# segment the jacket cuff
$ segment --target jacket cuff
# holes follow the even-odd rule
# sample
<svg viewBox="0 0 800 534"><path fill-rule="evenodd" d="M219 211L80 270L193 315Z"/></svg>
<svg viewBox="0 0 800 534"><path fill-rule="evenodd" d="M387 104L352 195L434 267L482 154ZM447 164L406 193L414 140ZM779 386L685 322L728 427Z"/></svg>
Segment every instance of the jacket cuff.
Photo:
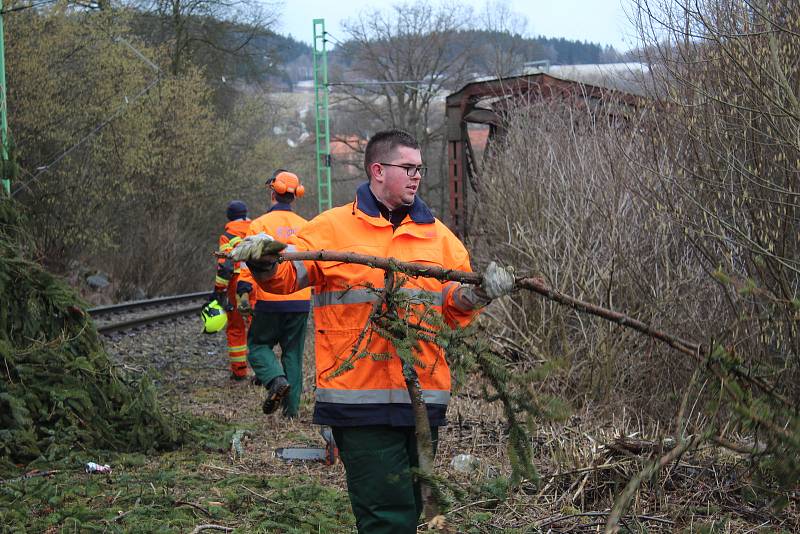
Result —
<svg viewBox="0 0 800 534"><path fill-rule="evenodd" d="M250 293L252 291L253 287L251 283L245 281L239 280L237 282L236 293L239 295L246 293Z"/></svg>
<svg viewBox="0 0 800 534"><path fill-rule="evenodd" d="M460 285L454 290L453 301L456 307L462 311L469 311L483 307L490 303L492 299L488 296L482 288L473 286L464 285Z"/></svg>

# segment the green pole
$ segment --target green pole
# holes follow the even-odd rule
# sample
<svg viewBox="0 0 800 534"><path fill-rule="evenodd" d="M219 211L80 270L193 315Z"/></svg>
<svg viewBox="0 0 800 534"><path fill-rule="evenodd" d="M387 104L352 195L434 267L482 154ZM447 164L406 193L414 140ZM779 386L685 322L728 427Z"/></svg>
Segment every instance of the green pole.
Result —
<svg viewBox="0 0 800 534"><path fill-rule="evenodd" d="M315 109L315 131L318 191L319 213L332 207L331 168L328 88L327 55L324 19L313 19L314 35L313 69L314 75Z"/></svg>
<svg viewBox="0 0 800 534"><path fill-rule="evenodd" d="M7 125L7 93L6 88L5 65L4 34L2 9L4 8L2 0L0 0L0 138L2 141L2 168L6 170L9 157L9 149ZM6 196L10 196L10 180L4 175L2 179L3 186Z"/></svg>

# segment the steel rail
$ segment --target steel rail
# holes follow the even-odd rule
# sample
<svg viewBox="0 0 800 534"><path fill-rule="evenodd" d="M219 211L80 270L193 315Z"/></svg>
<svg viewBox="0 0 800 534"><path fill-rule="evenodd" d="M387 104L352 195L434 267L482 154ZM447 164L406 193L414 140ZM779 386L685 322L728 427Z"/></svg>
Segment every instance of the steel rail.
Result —
<svg viewBox="0 0 800 534"><path fill-rule="evenodd" d="M199 299L208 296L209 291L175 295L144 300L132 301L117 304L94 307L87 310L90 315L94 317L119 312L168 304L172 304Z"/></svg>
<svg viewBox="0 0 800 534"><path fill-rule="evenodd" d="M198 308L193 306L180 309L135 318L105 325L101 325L97 327L97 331L102 334L106 335L127 330L161 321L198 314Z"/></svg>

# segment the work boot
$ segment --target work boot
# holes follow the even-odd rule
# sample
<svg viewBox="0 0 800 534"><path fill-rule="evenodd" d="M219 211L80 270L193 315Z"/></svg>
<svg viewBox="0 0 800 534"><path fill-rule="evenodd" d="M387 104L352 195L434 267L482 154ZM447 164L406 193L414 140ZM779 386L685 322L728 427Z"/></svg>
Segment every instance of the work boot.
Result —
<svg viewBox="0 0 800 534"><path fill-rule="evenodd" d="M286 397L289 392L291 387L290 385L284 376L278 376L271 380L268 385L268 392L262 407L262 411L266 414L271 414L276 411L282 400Z"/></svg>

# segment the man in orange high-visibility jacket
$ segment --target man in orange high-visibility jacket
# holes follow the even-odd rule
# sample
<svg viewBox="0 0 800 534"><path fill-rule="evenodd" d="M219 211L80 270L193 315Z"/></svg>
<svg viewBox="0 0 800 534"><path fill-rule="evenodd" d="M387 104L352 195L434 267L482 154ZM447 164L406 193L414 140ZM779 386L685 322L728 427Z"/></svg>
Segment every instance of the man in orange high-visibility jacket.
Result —
<svg viewBox="0 0 800 534"><path fill-rule="evenodd" d="M227 325L226 330L229 360L232 380L241 380L247 377L247 329L246 320L233 305L236 301L236 291L240 270L240 262L236 262L230 259L220 258L218 262L214 288L215 299L226 309L227 317ZM228 254L245 237L251 222L247 217L247 208L244 202L237 200L229 202L226 212L228 220L224 231L219 238L219 252Z"/></svg>
<svg viewBox="0 0 800 534"><path fill-rule="evenodd" d="M245 310L252 305L253 316L248 335L248 361L255 374L255 379L268 389L262 409L266 414L273 413L281 403L284 417L295 418L298 414L303 382L303 356L310 304L311 288L306 288L294 293L284 295L266 292L254 283L247 267L243 264L237 291L241 310ZM301 229L309 222L292 211L292 202L304 195L304 189L296 175L281 168L265 182L270 195L271 206L265 214L253 220L248 231L248 235L264 232L284 242ZM279 362L273 350L276 344L281 347L281 358Z"/></svg>
<svg viewBox="0 0 800 534"><path fill-rule="evenodd" d="M359 532L414 533L422 507L420 493L411 471L418 464L413 415L399 358L394 347L376 333L361 336L377 297L374 288L383 288L383 271L368 266L339 262L299 261L276 263L277 256L262 253L271 236L259 234L248 237L234 252L235 258L246 261L255 280L267 291L286 294L307 287L313 287L317 384L314 423L331 426L347 475L348 490ZM438 220L416 194L425 171L416 139L399 129L376 133L368 142L365 153L365 168L369 182L358 187L354 201L321 214L289 240L289 250L335 250L387 257L469 272L469 256L463 244ZM513 274L491 263L479 288L422 277L408 279L401 290L411 298L419 298L419 306L432 305L450 326L467 325L482 305L513 290ZM449 369L442 350L436 344L421 342L417 371L435 441L439 426L444 425L451 384ZM391 358L357 358L352 369L334 374L355 349L372 354L390 354Z"/></svg>

